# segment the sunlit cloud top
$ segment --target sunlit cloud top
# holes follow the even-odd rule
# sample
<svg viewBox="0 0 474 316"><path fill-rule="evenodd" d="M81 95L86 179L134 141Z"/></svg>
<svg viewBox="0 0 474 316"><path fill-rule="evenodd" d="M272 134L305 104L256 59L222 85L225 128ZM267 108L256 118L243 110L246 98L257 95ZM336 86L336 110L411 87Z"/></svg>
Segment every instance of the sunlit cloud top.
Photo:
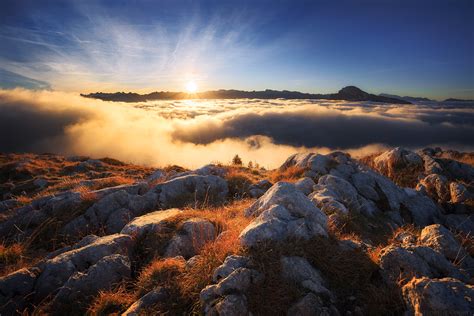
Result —
<svg viewBox="0 0 474 316"><path fill-rule="evenodd" d="M2 1L0 13L1 69L57 90L79 91L83 92L124 90L129 91L184 90L188 82L195 82L200 90L226 88L249 89L286 89L313 92L333 92L345 85L354 84L375 93L385 92L426 96L438 98L451 97L474 98L474 13L472 1L440 2L432 1L284 1L22 1Z"/></svg>

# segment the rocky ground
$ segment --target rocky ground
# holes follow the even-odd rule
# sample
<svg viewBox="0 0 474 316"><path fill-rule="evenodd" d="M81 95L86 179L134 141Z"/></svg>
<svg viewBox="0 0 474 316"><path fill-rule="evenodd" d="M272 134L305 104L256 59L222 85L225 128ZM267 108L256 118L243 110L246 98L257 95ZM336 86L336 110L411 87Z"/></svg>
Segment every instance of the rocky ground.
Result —
<svg viewBox="0 0 474 316"><path fill-rule="evenodd" d="M108 315L189 314L224 315L376 315L403 314L472 315L474 311L474 238L474 181L473 155L430 148L417 152L397 148L357 160L339 151L327 155L303 153L290 156L277 171L238 166L208 165L192 171L174 165L158 170L123 163L112 159L94 159L53 155L13 154L0 155L0 306L0 314Z"/></svg>

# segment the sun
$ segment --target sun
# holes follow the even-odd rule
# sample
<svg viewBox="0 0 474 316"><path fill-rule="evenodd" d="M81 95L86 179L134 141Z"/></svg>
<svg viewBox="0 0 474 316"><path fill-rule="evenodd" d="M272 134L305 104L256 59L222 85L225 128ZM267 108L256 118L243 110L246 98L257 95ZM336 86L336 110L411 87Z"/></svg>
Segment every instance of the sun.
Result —
<svg viewBox="0 0 474 316"><path fill-rule="evenodd" d="M194 93L196 92L198 88L196 83L194 81L190 81L186 83L186 89L188 93Z"/></svg>

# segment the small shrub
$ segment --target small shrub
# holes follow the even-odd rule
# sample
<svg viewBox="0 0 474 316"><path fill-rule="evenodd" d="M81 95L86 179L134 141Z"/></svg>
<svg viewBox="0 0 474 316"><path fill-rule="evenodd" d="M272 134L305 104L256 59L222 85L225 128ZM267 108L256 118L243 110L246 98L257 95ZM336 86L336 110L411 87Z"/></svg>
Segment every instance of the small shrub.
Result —
<svg viewBox="0 0 474 316"><path fill-rule="evenodd" d="M232 165L242 166L243 164L242 160L237 154L233 157L232 161Z"/></svg>

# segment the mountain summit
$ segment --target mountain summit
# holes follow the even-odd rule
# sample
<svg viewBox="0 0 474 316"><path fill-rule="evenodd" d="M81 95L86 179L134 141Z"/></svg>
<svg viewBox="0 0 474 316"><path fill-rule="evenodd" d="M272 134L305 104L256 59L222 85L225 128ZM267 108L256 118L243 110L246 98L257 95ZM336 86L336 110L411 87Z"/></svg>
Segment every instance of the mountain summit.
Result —
<svg viewBox="0 0 474 316"><path fill-rule="evenodd" d="M331 95L333 99L341 100L354 101L368 101L388 103L403 104L411 104L411 102L395 98L377 95L371 94L368 93L355 86L347 86L339 90L337 94Z"/></svg>

